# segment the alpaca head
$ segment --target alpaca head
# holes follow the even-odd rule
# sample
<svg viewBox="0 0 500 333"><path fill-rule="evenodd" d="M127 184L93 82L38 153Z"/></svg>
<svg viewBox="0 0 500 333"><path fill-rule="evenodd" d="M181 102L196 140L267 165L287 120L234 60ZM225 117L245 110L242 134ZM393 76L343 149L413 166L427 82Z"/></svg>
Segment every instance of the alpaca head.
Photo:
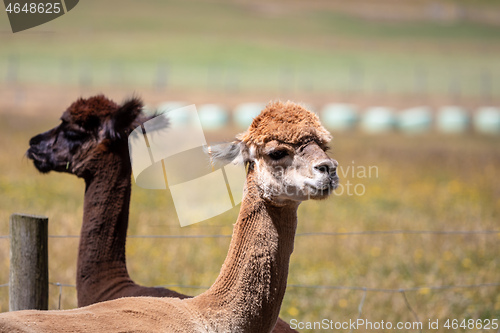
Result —
<svg viewBox="0 0 500 333"><path fill-rule="evenodd" d="M107 152L116 151L127 153L128 146L127 139L128 134L148 118L142 114L142 102L137 98L130 99L122 105L117 104L102 95L98 95L87 99L80 98L65 111L61 117L61 123L53 129L33 137L30 141L30 147L27 152L27 156L34 161L36 168L43 173L54 171L72 173L82 178L91 177L103 162L102 158Z"/></svg>
<svg viewBox="0 0 500 333"><path fill-rule="evenodd" d="M238 135L236 140L227 146L213 150L213 158L227 161L239 158L245 165L250 176L251 173L262 197L275 203L284 203L288 201L301 201L309 199L322 199L327 197L337 188L339 180L336 171L338 163L326 154L331 135L321 124L318 117L312 112L292 102L275 102L269 104L254 120L247 131Z"/></svg>

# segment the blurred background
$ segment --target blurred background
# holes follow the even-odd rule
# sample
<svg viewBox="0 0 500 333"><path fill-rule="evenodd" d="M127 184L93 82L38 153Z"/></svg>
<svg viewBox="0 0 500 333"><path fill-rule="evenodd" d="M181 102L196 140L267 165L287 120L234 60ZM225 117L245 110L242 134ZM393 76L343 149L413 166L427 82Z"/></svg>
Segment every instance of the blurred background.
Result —
<svg viewBox="0 0 500 333"><path fill-rule="evenodd" d="M150 109L166 110L184 104L196 104L209 143L233 139L270 100L294 100L317 112L334 136L332 154L340 163L341 188L327 201L302 203L299 213L299 225L281 317L287 320L318 321L327 318L339 322L360 317L372 321L419 321L455 319L491 319L500 318L499 253L500 184L497 180L500 164L500 3L493 0L411 0L223 1L106 1L86 0L58 19L32 29L12 34L6 14L0 14L0 237L0 286L0 311L8 311L8 276L9 258L8 217L15 211L49 216L50 282L69 286L51 286L50 308L67 308L77 306L74 286L78 238L81 223L84 183L74 176L58 174L40 175L24 156L30 137L55 126L61 113L77 98L103 93L118 102L133 95L141 97ZM174 285L173 289L195 296L216 279L230 240L213 235L230 235L239 208L185 229L179 226L169 191L144 190L134 185L127 248L128 267L135 282L146 285ZM143 238L149 235L206 235L195 241L184 238Z"/></svg>

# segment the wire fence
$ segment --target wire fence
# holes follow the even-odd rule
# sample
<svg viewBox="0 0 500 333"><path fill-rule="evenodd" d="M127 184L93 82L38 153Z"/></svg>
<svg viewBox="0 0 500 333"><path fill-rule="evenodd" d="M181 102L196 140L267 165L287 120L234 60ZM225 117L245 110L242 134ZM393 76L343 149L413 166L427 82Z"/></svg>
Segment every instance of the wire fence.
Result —
<svg viewBox="0 0 500 333"><path fill-rule="evenodd" d="M296 233L296 237L328 236L352 236L375 235L419 235L417 234L426 235L487 235L500 234L500 230L376 230L372 231L337 232L308 232ZM229 234L201 234L197 235L128 235L127 238L132 238L136 239L145 238L173 238L171 239L180 238L230 238L233 236ZM79 238L79 235L49 235L49 238ZM9 238L9 236L0 236L0 238Z"/></svg>
<svg viewBox="0 0 500 333"><path fill-rule="evenodd" d="M369 292L386 293L397 293L401 295L408 310L410 312L417 322L421 322L418 315L408 300L406 293L409 292L417 292L423 290L441 290L481 288L490 287L500 287L500 283L480 283L482 284L464 285L453 285L431 286L425 286L406 288L390 289L353 286L318 285L303 285L291 284L287 285L287 288L327 289L362 291L362 295L359 303L357 307L358 312L356 320L362 318L363 312L363 307ZM63 290L63 287L76 288L76 285L57 282L51 282L48 284L58 287L58 310L60 310ZM210 286L199 286L175 284L168 284L166 285L159 285L154 287L171 288L202 289L208 289ZM9 286L9 283L0 285L0 288ZM420 327L419 332L424 331ZM349 332L354 332L351 328Z"/></svg>
<svg viewBox="0 0 500 333"><path fill-rule="evenodd" d="M362 318L363 312L363 307L369 293L377 293L400 294L407 309L416 321L420 322L418 315L408 299L407 293L412 292L427 291L467 289L500 287L500 283L492 282L485 282L476 284L442 285L430 285L402 288L377 288L362 286L328 285L318 285L288 284L286 288L295 289L343 290L356 291L362 292L359 303L357 307L357 319ZM304 232L295 234L298 237L339 236L391 235L467 235L500 235L500 230L380 230L376 231L333 232ZM176 238L180 239L191 238L230 238L232 235L222 234L215 234L211 235L201 234L199 235L130 235L126 238ZM76 288L76 285L57 282L50 282L49 284L58 288L58 309L61 309L63 288ZM164 288L207 289L211 286L172 284L165 284L154 286ZM81 236L75 235L49 235L49 238L78 238ZM0 284L0 288L8 287L10 283ZM11 236L0 236L0 239L9 239ZM418 332L423 332L421 327ZM349 332L353 332L352 328Z"/></svg>

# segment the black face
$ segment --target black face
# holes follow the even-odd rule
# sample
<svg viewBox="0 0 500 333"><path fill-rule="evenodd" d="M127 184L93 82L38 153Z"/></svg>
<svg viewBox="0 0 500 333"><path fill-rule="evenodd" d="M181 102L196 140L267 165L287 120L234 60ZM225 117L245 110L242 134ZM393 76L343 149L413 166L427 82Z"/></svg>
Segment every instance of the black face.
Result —
<svg viewBox="0 0 500 333"><path fill-rule="evenodd" d="M124 158L128 158L128 134L139 125L150 118L142 115L142 102L137 98L132 98L120 106L109 100L103 94L86 99L80 99L72 104L62 115L60 125L48 131L33 137L29 142L30 146L26 154L29 159L33 160L35 166L40 172L45 173L52 171L71 173L84 178L91 176L101 167L109 167L103 160L105 154L110 151L123 153Z"/></svg>
<svg viewBox="0 0 500 333"><path fill-rule="evenodd" d="M29 142L30 146L27 152L27 157L33 160L35 166L40 172L45 173L52 171L65 172L72 173L72 166L76 163L75 158L81 148L89 139L89 134L82 129L69 125L65 120L60 125L48 131L33 137Z"/></svg>

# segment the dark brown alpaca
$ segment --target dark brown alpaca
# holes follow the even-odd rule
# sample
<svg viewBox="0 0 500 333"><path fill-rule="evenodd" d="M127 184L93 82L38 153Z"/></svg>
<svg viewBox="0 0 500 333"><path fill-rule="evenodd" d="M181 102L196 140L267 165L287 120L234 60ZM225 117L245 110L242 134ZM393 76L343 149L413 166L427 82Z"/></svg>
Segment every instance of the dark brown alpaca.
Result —
<svg viewBox="0 0 500 333"><path fill-rule="evenodd" d="M99 96L77 100L62 114L60 126L31 138L27 156L33 160L38 170L44 173L54 171L71 173L85 180L84 214L80 240L77 267L77 282L78 306L84 306L103 301L132 296L147 296L185 298L191 297L167 289L139 286L132 281L126 268L125 245L128 223L131 188L131 169L127 137L130 132L149 118L142 114L142 102L136 98L130 99L120 106L100 94ZM287 323L279 320L273 332L294 332Z"/></svg>

